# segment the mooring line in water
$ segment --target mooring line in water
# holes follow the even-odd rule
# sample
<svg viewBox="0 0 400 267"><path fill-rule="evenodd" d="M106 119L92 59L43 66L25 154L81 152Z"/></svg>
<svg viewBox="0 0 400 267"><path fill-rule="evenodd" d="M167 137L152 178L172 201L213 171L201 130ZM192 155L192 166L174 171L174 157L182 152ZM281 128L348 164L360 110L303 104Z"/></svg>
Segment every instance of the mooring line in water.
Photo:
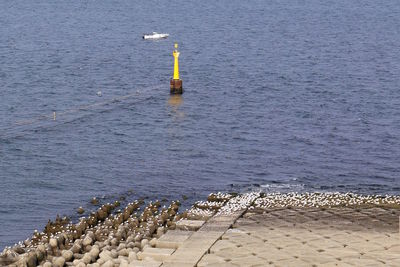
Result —
<svg viewBox="0 0 400 267"><path fill-rule="evenodd" d="M60 125L64 124L69 123L78 119L85 117L85 115L74 117L76 118L71 118L67 121L62 121L65 115L71 115L76 114L79 112L90 112L95 110L95 108L105 106L112 104L119 103L127 99L131 98L135 96L145 96L140 93L146 92L157 89L160 89L165 86L161 84L160 85L156 85L138 89L133 93L127 95L114 97L105 101L99 102L92 104L84 105L69 109L59 112L54 112L50 114L44 114L28 120L23 120L17 121L13 124L6 128L0 129L0 131L6 133L0 135L0 139L7 140L5 139L13 138L22 137L39 128L51 128ZM56 124L46 125L39 125L44 122L44 123L57 122ZM30 129L22 129L18 131L19 128L24 126L31 126ZM147 99L153 95L149 95L146 99L137 99L137 102L143 101Z"/></svg>

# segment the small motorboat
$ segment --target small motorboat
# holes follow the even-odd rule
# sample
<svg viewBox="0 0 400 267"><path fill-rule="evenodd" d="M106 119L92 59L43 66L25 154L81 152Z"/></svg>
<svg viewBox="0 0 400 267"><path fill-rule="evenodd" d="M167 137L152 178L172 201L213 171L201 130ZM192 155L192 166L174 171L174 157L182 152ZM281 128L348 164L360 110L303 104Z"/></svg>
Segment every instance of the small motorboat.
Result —
<svg viewBox="0 0 400 267"><path fill-rule="evenodd" d="M170 35L166 33L160 33L154 32L150 34L145 34L143 35L143 39L154 39L152 40L159 39L164 39L168 37Z"/></svg>

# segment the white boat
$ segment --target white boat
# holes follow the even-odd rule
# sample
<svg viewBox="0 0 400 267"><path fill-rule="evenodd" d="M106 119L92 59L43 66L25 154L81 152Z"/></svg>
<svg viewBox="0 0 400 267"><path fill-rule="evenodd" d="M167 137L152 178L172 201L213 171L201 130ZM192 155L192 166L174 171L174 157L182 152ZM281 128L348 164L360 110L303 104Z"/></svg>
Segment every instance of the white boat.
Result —
<svg viewBox="0 0 400 267"><path fill-rule="evenodd" d="M168 37L170 35L166 33L160 33L154 32L150 34L145 34L143 35L143 39L164 39Z"/></svg>

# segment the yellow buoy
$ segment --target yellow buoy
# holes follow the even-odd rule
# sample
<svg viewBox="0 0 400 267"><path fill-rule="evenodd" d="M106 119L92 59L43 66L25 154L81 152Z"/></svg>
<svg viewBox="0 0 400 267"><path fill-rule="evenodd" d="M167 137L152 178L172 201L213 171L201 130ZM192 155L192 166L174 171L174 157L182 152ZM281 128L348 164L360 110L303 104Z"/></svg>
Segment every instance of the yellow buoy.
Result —
<svg viewBox="0 0 400 267"><path fill-rule="evenodd" d="M174 64L174 70L173 77L170 81L170 93L173 94L182 94L183 92L182 84L182 80L180 80L179 69L179 62L178 60L180 53L177 49L178 49L178 45L176 42L174 46L175 48L174 52L173 50Z"/></svg>
<svg viewBox="0 0 400 267"><path fill-rule="evenodd" d="M175 80L179 80L179 63L178 59L180 54L177 49L179 44L175 43L175 50L173 51L174 63L174 70L173 79Z"/></svg>

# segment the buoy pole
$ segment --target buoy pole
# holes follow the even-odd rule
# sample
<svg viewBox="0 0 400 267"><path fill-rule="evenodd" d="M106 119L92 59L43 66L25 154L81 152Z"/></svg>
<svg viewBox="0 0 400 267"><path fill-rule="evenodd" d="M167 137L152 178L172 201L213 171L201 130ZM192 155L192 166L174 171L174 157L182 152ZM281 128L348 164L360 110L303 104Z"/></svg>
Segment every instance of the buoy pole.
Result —
<svg viewBox="0 0 400 267"><path fill-rule="evenodd" d="M179 64L178 59L180 54L181 53L177 51L178 45L176 42L174 46L175 48L174 52L173 50L174 64L174 70L173 77L170 81L170 93L173 94L182 94L183 92L182 84L182 80L180 80L179 73Z"/></svg>

